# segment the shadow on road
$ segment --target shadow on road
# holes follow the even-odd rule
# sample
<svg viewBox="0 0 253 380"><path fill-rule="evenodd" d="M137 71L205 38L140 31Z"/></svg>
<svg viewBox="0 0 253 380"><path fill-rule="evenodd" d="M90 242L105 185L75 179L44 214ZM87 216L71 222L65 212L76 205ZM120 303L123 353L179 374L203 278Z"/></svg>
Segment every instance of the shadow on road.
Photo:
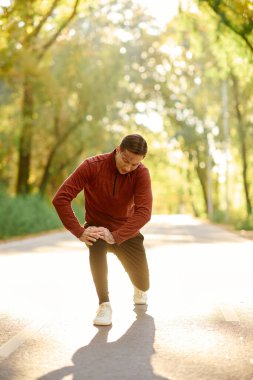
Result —
<svg viewBox="0 0 253 380"><path fill-rule="evenodd" d="M168 379L154 374L152 368L151 359L154 352L153 346L155 335L155 327L153 318L146 313L146 308L142 306L137 306L135 310L137 316L136 320L121 338L114 342L108 342L108 333L112 327L98 327L98 332L89 344L81 348L75 352L72 358L73 366L67 366L53 371L36 379L39 380L62 380L67 376L72 375L74 380L82 380L86 379L93 380L120 380L128 379L135 380L163 380Z"/></svg>

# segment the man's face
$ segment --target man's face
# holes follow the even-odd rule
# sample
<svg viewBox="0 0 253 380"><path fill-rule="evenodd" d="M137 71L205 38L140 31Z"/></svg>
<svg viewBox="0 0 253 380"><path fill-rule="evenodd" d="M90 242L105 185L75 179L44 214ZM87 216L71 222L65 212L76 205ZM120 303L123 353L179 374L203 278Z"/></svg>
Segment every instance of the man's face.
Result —
<svg viewBox="0 0 253 380"><path fill-rule="evenodd" d="M126 174L136 169L144 158L144 156L142 155L135 154L127 150L127 149L123 151L120 150L120 147L116 147L116 154L115 158L116 162L116 166L120 174Z"/></svg>

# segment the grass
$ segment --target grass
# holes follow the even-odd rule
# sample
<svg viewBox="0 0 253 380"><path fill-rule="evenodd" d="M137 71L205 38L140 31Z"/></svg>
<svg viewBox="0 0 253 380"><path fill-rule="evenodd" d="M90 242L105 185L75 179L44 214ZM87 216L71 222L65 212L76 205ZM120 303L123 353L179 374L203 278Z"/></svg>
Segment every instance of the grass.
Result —
<svg viewBox="0 0 253 380"><path fill-rule="evenodd" d="M62 224L54 208L49 201L45 200L38 195L32 195L12 197L4 193L0 193L0 208L1 212L0 219L0 239L7 239L13 237L28 235L40 232L62 228ZM80 220L83 219L81 207L77 205L74 205L74 209L76 214Z"/></svg>

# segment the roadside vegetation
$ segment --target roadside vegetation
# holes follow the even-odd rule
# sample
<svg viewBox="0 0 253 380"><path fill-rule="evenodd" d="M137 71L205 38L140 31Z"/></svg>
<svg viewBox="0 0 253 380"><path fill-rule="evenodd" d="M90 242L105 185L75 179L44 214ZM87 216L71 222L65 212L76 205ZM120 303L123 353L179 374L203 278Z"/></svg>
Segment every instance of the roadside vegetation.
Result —
<svg viewBox="0 0 253 380"><path fill-rule="evenodd" d="M19 195L15 197L12 197L2 192L0 194L0 208L1 212L0 225L0 239L5 240L17 236L32 235L44 231L48 231L62 228L62 225L57 215L48 201L44 199L39 195ZM79 205L75 203L74 206L75 213L79 219L81 223L83 223L84 215L83 210Z"/></svg>

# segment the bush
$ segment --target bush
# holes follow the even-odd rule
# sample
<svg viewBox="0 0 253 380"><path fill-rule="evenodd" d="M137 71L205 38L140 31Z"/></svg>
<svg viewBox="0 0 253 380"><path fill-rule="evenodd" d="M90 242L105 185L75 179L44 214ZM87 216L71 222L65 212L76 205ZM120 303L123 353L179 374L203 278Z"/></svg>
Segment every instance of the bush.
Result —
<svg viewBox="0 0 253 380"><path fill-rule="evenodd" d="M234 228L238 230L242 230L251 231L253 230L253 213L250 217L246 217L244 213L237 210L230 210L229 219L227 222L226 217L226 212L222 210L215 210L211 219L212 222L220 224L228 224L232 226Z"/></svg>
<svg viewBox="0 0 253 380"><path fill-rule="evenodd" d="M35 195L11 197L4 193L0 193L0 208L1 212L0 225L0 239L17 236L20 236L45 231L57 229L63 226L54 208L50 203L43 199L39 195ZM81 216L80 207L74 206L75 211L79 217Z"/></svg>
<svg viewBox="0 0 253 380"><path fill-rule="evenodd" d="M211 221L215 222L216 223L224 223L226 220L226 212L222 210L214 210L213 215L211 219Z"/></svg>
<svg viewBox="0 0 253 380"><path fill-rule="evenodd" d="M236 226L235 224L236 229L240 230L244 230L249 231L253 230L253 214L251 214L250 217L246 218L247 219L237 221Z"/></svg>

